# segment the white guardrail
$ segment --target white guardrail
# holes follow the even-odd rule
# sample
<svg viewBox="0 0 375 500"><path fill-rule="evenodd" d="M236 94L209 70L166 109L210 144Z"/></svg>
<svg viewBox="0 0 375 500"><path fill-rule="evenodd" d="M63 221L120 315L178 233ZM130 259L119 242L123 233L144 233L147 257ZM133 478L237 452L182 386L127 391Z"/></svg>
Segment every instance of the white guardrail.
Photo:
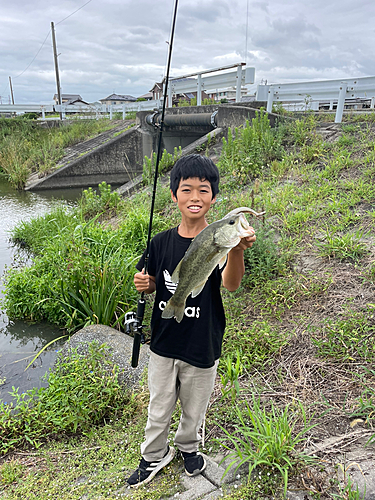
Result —
<svg viewBox="0 0 375 500"><path fill-rule="evenodd" d="M66 119L66 113L75 113L93 115L97 118L103 115L109 115L109 119L113 119L113 113L122 113L122 119L125 119L127 113L136 111L160 109L162 105L162 100L152 100L150 101L142 101L131 103L125 103L121 105L66 105L62 104L61 106L52 104L22 104L18 105L4 104L0 104L0 114L22 114L30 112L41 113L42 115L42 119L45 119L45 113L53 112L62 113L62 118Z"/></svg>
<svg viewBox="0 0 375 500"><path fill-rule="evenodd" d="M241 87L248 84L253 84L255 79L255 68L251 67L245 69L245 63L238 63L231 65L207 70L170 79L168 89L168 103L172 103L172 96L176 94L197 92L197 106L201 105L202 91L216 91L220 89L232 87L236 87L236 102L240 102L241 98ZM154 100L150 101L142 101L109 106L97 104L85 105L67 105L41 104L6 105L0 103L0 113L21 114L29 112L42 113L42 119L45 119L45 112L57 112L62 114L62 118L66 119L66 113L72 113L89 114L97 116L109 114L111 120L113 117L113 113L122 112L122 117L124 120L127 113L134 111L161 109L162 105L162 100ZM201 76L210 73L217 73L206 77ZM236 68L234 71L224 72L232 68Z"/></svg>
<svg viewBox="0 0 375 500"><path fill-rule="evenodd" d="M179 77L175 77L169 80L168 97L168 103L172 103L172 95L193 92L197 92L197 106L201 105L202 91L209 91L214 92L218 89L222 89L232 87L236 87L236 102L241 102L241 86L249 84L253 84L255 80L255 67L243 68L246 63L238 63L233 65L221 67L185 75ZM231 68L237 68L233 71L224 73L221 72ZM204 77L202 75L210 73L216 73L218 74Z"/></svg>
<svg viewBox="0 0 375 500"><path fill-rule="evenodd" d="M337 106L335 122L341 124L343 111L346 99L361 98L365 98L371 100L371 106L373 109L375 102L375 76L370 77L366 77L337 80L316 81L266 85L258 85L256 96L256 100L267 100L267 111L271 113L273 102L285 102L302 101L314 103L316 101L337 101Z"/></svg>

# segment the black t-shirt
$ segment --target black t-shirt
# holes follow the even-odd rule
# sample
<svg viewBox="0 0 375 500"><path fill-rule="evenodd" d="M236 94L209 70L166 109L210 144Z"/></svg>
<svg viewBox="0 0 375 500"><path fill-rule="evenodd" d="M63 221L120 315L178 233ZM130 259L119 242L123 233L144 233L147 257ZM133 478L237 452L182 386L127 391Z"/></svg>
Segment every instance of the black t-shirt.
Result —
<svg viewBox="0 0 375 500"><path fill-rule="evenodd" d="M177 227L157 234L151 241L149 253L148 274L156 278L156 297L151 322L151 350L158 355L182 360L194 366L205 368L213 366L215 361L220 357L222 341L225 328L225 316L220 292L221 280L221 272L217 266L212 273L200 294L193 299L190 295L187 299L184 316L180 324L174 319L162 319L161 314L167 302L171 297L176 287L170 278L176 266L184 256L192 240L178 235ZM144 267L144 254L136 266L139 271Z"/></svg>

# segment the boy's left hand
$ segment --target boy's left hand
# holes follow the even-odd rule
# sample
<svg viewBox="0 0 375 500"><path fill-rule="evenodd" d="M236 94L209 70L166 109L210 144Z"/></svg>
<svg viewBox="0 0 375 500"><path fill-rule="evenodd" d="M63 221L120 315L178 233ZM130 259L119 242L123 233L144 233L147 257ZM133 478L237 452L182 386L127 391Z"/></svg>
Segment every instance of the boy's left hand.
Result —
<svg viewBox="0 0 375 500"><path fill-rule="evenodd" d="M247 248L251 248L251 247L256 240L255 230L254 233L252 236L248 236L244 238L242 238L237 246L232 249L235 250L241 250L243 251L247 249Z"/></svg>

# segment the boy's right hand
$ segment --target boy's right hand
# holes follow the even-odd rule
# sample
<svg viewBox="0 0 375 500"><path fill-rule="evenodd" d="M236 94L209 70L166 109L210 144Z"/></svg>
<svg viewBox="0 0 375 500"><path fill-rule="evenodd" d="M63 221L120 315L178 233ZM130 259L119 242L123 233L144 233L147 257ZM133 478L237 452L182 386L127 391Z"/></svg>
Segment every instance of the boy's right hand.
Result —
<svg viewBox="0 0 375 500"><path fill-rule="evenodd" d="M134 283L137 290L139 292L151 293L155 291L156 287L156 285L154 279L148 274L144 274L143 272L139 272L134 275Z"/></svg>

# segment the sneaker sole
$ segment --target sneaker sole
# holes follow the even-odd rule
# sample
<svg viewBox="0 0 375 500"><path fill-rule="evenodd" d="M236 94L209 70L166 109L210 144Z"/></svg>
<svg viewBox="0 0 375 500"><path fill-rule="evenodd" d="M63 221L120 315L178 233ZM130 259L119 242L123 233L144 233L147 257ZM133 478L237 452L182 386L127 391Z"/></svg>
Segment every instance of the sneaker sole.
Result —
<svg viewBox="0 0 375 500"><path fill-rule="evenodd" d="M193 473L189 473L185 468L185 471L186 475L190 477L193 477L200 474L201 473L206 469L206 465L207 465L205 458L201 455L203 459L204 462L202 468L200 469L196 469Z"/></svg>
<svg viewBox="0 0 375 500"><path fill-rule="evenodd" d="M130 485L131 488L137 488L150 482L158 472L172 461L175 455L175 450L174 448L170 446L169 449L169 453L162 459L160 463L151 473L144 481L137 483L133 485Z"/></svg>

